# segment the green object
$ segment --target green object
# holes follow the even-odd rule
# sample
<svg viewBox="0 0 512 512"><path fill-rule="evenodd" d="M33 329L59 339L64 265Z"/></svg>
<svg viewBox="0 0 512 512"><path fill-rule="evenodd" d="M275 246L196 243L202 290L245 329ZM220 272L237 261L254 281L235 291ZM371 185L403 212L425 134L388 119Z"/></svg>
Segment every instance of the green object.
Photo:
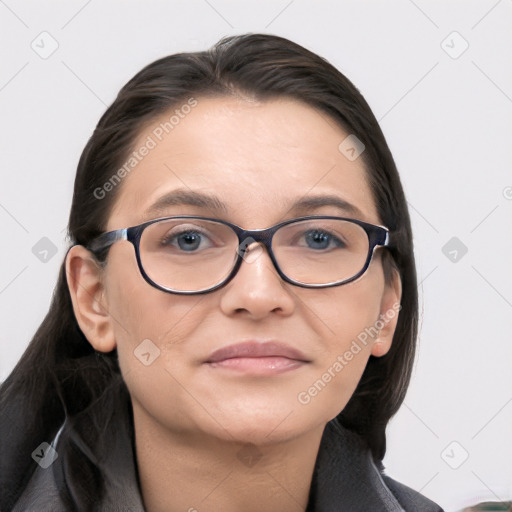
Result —
<svg viewBox="0 0 512 512"><path fill-rule="evenodd" d="M466 510L469 512L474 512L493 511L491 512L505 511L507 512L512 511L512 504L511 500L506 502L483 502L464 510Z"/></svg>

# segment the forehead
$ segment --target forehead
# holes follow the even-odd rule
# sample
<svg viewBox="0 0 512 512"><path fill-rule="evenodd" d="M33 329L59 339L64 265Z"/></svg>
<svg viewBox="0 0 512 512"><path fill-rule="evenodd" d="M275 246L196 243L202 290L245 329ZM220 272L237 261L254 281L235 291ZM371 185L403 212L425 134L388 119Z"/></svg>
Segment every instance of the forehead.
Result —
<svg viewBox="0 0 512 512"><path fill-rule="evenodd" d="M329 115L299 101L283 98L260 102L229 97L213 98L196 97L194 101L175 106L146 124L141 130L126 161L131 163L121 183L107 229L116 229L168 214L215 214L249 229L265 227L285 219L295 201L326 195L338 198L355 207L354 211L347 210L347 215L375 223L379 223L362 158L348 159L339 147L349 134L343 131ZM165 195L177 189L214 196L224 204L213 210L212 203L179 205L169 201L158 210L150 207ZM341 216L342 210L326 212Z"/></svg>

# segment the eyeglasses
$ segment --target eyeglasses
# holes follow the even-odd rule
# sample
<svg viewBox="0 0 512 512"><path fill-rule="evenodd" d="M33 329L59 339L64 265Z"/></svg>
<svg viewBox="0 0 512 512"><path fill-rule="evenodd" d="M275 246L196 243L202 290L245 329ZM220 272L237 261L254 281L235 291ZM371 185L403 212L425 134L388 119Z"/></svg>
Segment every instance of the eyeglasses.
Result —
<svg viewBox="0 0 512 512"><path fill-rule="evenodd" d="M308 216L285 221L266 229L245 230L234 224L222 220L205 217L184 215L156 219L131 227L103 233L90 242L87 248L98 257L119 240L127 240L133 244L139 269L145 280L154 287L165 292L179 294L200 294L213 291L227 284L237 273L243 260L248 260L254 243L263 243L278 273L287 283L307 288L321 288L341 285L355 280L368 269L375 247L389 245L389 231L386 227L370 224L359 220L329 216Z"/></svg>

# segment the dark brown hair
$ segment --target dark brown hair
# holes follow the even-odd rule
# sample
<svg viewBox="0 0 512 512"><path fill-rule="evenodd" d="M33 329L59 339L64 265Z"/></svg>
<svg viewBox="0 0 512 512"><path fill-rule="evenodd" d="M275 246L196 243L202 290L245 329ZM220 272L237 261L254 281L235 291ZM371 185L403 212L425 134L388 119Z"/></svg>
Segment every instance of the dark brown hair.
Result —
<svg viewBox="0 0 512 512"><path fill-rule="evenodd" d="M72 244L86 245L104 230L120 186L100 200L93 194L123 165L143 127L153 119L192 97L237 95L259 100L281 97L297 99L326 113L347 133L356 135L365 146L362 156L381 223L393 231L391 248L383 253L386 279L390 278L391 265L398 269L402 282L402 305L391 349L383 358L371 357L355 392L337 419L346 427L358 433L366 441L376 462L380 464L386 451L385 431L387 423L402 403L409 383L414 358L418 319L417 283L410 220L406 201L394 161L378 123L364 98L352 83L326 60L285 38L266 34L246 34L224 38L208 51L174 54L151 63L135 75L120 91L116 99L103 115L83 151L78 165L67 234ZM111 384L121 379L116 350L107 354L94 351L80 329L74 315L63 262L49 311L15 368L0 388L2 455L0 459L0 487L4 493L0 507L9 509L22 491L35 467L30 453L41 443L53 438L66 417L82 411L99 398Z"/></svg>

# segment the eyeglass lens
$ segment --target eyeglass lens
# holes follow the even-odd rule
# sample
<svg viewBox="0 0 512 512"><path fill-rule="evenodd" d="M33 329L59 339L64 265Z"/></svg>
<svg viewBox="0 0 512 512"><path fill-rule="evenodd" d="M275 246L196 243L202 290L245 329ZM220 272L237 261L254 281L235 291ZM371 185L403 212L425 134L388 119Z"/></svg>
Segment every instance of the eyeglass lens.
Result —
<svg viewBox="0 0 512 512"><path fill-rule="evenodd" d="M238 235L229 226L217 222L198 219L170 219L151 224L143 231L140 242L140 256L143 268L152 281L163 287L179 291L201 291L215 286L225 280L233 269L240 251ZM285 225L275 233L272 243L274 254L281 271L291 279L304 284L326 284L349 279L361 271L367 259L369 244L367 232L359 225L348 221L332 219L312 219Z"/></svg>

